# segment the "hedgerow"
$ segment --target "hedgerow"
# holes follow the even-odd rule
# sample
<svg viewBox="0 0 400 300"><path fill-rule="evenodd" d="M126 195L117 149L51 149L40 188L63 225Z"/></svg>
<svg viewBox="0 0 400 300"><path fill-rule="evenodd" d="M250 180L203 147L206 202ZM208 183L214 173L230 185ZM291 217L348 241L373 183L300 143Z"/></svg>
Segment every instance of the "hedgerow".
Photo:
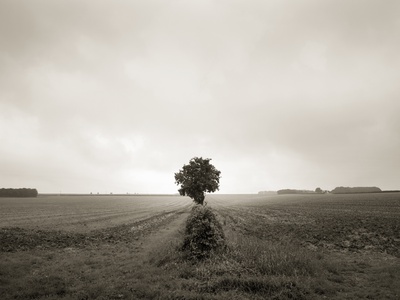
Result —
<svg viewBox="0 0 400 300"><path fill-rule="evenodd" d="M183 243L182 250L185 251L189 259L203 259L209 257L211 253L223 250L226 246L224 233L222 227L215 214L210 207L199 205L193 206L193 208L191 213L186 222L184 241Z"/></svg>

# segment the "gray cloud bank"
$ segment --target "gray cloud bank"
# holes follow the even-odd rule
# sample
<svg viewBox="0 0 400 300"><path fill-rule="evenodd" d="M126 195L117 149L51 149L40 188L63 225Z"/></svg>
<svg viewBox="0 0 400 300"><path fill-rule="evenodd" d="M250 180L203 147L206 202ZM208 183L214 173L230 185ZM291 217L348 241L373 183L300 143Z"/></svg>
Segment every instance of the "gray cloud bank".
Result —
<svg viewBox="0 0 400 300"><path fill-rule="evenodd" d="M222 171L221 193L242 193L285 188L333 188L338 185L361 186L376 185L384 189L400 188L400 118L400 53L400 1L175 1L50 1L0 1L0 180L5 187L36 187L41 192L121 192L176 193L173 174L193 156L211 157L215 166Z"/></svg>

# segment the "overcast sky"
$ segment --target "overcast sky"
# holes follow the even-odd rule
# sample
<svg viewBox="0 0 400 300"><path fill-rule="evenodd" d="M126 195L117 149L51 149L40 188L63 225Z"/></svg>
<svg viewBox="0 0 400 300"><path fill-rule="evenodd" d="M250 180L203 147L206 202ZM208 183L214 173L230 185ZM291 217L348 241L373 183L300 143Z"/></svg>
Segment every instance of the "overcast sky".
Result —
<svg viewBox="0 0 400 300"><path fill-rule="evenodd" d="M220 193L249 193L286 188L311 189L318 187L330 190L337 186L377 186L383 189L399 189L400 182L400 1L337 1L247 1L224 0L204 1L106 1L0 0L0 187L33 187L40 192L121 193L176 193L174 174L195 155L207 158L222 172Z"/></svg>

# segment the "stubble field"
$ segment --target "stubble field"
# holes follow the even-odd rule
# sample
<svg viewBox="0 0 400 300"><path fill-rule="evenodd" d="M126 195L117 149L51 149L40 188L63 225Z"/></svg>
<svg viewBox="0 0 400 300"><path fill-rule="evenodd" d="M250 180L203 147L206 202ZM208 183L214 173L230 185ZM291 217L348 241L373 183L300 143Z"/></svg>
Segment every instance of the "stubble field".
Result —
<svg viewBox="0 0 400 300"><path fill-rule="evenodd" d="M0 198L0 299L7 299L327 299L398 299L400 294L400 193L382 194L332 195L287 195L272 196L250 195L207 195L206 202L213 208L224 228L228 246L225 252L215 254L205 261L195 263L186 261L179 250L185 221L190 211L191 202L189 198L174 196L57 196L21 199Z"/></svg>

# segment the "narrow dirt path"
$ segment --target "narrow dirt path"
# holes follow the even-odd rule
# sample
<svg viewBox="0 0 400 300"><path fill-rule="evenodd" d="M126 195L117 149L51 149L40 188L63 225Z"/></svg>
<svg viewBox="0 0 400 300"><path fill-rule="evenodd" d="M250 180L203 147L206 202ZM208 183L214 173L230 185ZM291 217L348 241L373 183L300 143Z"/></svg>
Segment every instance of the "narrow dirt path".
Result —
<svg viewBox="0 0 400 300"><path fill-rule="evenodd" d="M114 288L102 292L101 295L105 295L111 299L165 299L171 291L171 284L176 285L176 278L172 277L168 270L158 266L159 262L169 255L169 251L175 252L174 247L179 245L181 237L181 231L190 212L190 208L186 208L175 213L174 217L170 218L164 222L153 227L143 235L138 238L133 245L113 250L105 250L102 255L102 266L109 265L102 271L108 274L107 281L103 283ZM112 294L117 290L118 294Z"/></svg>
<svg viewBox="0 0 400 300"><path fill-rule="evenodd" d="M152 229L150 233L144 237L138 240L139 244L137 247L137 259L144 261L149 257L149 255L157 251L157 249L162 249L166 246L179 234L179 230L183 228L183 225L189 215L190 209L186 208L185 210L178 211L170 222L166 224L163 224Z"/></svg>

